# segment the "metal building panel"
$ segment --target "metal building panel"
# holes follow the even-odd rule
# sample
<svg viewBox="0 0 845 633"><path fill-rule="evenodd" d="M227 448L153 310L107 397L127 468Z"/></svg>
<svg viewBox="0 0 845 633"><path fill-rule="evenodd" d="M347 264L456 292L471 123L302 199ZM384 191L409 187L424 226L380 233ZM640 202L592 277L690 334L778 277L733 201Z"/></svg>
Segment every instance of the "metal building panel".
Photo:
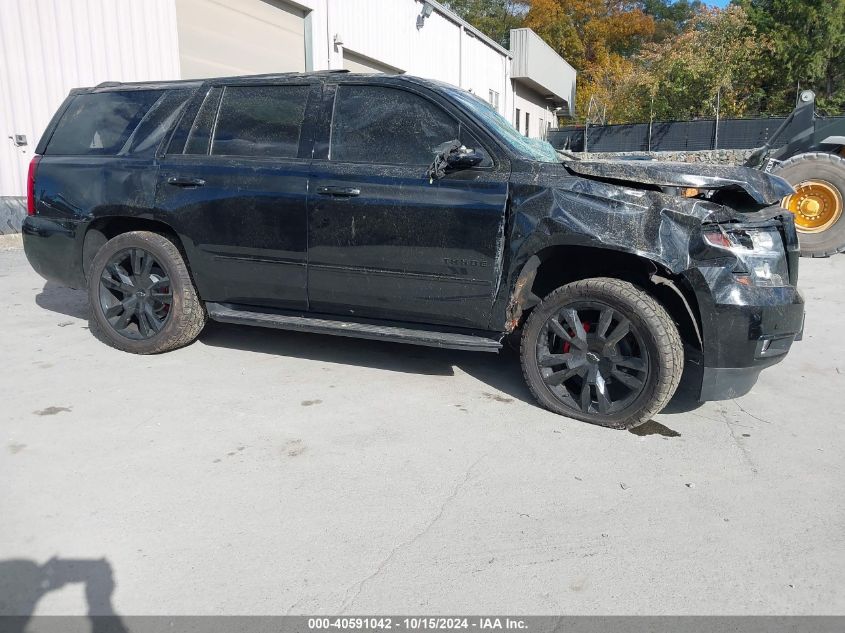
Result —
<svg viewBox="0 0 845 633"><path fill-rule="evenodd" d="M533 138L546 138L549 130L557 128L557 119L552 103L547 98L533 90L521 82L514 81L514 113L512 121L516 124L516 110L520 111L520 123L518 127L522 133L526 133L525 123L527 114L530 120L528 135Z"/></svg>
<svg viewBox="0 0 845 633"><path fill-rule="evenodd" d="M181 70L183 78L201 78L238 75L300 71L306 71L305 11L283 0L176 0L177 22L180 48Z"/></svg>
<svg viewBox="0 0 845 633"><path fill-rule="evenodd" d="M521 81L539 93L555 97L559 101L566 101L570 108L574 107L576 79L576 71L531 29L523 28L511 30L511 50L513 55L512 79Z"/></svg>
<svg viewBox="0 0 845 633"><path fill-rule="evenodd" d="M330 39L341 43L343 48L409 74L440 80L472 91L487 101L490 89L499 95L499 111L505 113L511 101L509 75L509 53L493 42L477 33L437 3L432 1L433 9L429 17L422 17L424 3L408 0L328 0L328 30Z"/></svg>
<svg viewBox="0 0 845 633"><path fill-rule="evenodd" d="M343 55L343 59L344 69L348 70L353 73L373 73L396 74L402 74L399 70L357 54L344 48Z"/></svg>
<svg viewBox="0 0 845 633"><path fill-rule="evenodd" d="M512 90L508 76L509 58L497 52L483 41L466 31L463 39L461 60L462 66L462 87L495 106L500 113L510 119L507 105L512 99L508 94ZM491 90L499 96L491 98Z"/></svg>
<svg viewBox="0 0 845 633"><path fill-rule="evenodd" d="M53 114L72 88L95 85L104 81L138 81L160 79L176 79L180 76L174 0L0 0L0 126L0 196L24 196L28 164L38 140ZM27 136L27 145L16 147L9 137L18 134Z"/></svg>
<svg viewBox="0 0 845 633"><path fill-rule="evenodd" d="M455 62L458 57L459 28L436 13L425 19L422 27L416 28L422 4L406 0L329 0L329 35L332 40L340 40L344 49L355 53L410 74L441 79L457 85L459 78Z"/></svg>

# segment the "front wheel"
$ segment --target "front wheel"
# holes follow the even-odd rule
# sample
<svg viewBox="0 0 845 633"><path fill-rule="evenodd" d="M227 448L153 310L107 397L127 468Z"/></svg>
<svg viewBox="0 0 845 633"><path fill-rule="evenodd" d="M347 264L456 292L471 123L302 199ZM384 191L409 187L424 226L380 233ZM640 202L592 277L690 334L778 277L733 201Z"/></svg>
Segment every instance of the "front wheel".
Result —
<svg viewBox="0 0 845 633"><path fill-rule="evenodd" d="M175 244L160 234L143 231L135 231L119 235L108 241L97 253L92 264L88 281L89 304L97 325L109 343L118 349L139 354L152 354L172 350L188 344L198 336L206 321L206 316L183 258Z"/></svg>
<svg viewBox="0 0 845 633"><path fill-rule="evenodd" d="M677 328L665 309L650 296L630 283L610 278L592 278L564 285L550 294L533 310L524 327L521 344L521 362L525 379L530 389L541 405L556 413L591 423L614 428L631 428L644 423L666 406L679 384L683 368L683 347Z"/></svg>

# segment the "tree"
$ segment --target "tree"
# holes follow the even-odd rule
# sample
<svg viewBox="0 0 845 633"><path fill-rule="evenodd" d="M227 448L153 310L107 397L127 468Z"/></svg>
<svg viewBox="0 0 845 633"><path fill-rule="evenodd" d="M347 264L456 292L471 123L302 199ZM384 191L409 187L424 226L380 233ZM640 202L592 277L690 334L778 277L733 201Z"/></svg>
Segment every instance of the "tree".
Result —
<svg viewBox="0 0 845 633"><path fill-rule="evenodd" d="M529 10L524 20L524 26L531 28L577 69L585 71L590 64L600 64L613 55L626 57L639 50L643 43L652 39L655 27L653 18L646 15L639 4L617 0L531 0Z"/></svg>
<svg viewBox="0 0 845 633"><path fill-rule="evenodd" d="M629 58L651 40L655 31L654 18L645 14L641 3L618 0L531 0L529 10L524 20L524 26L531 28L579 72L576 110L582 118L586 116L590 101L598 102L607 113L608 120L612 121L627 117L630 103L622 97L635 69Z"/></svg>
<svg viewBox="0 0 845 633"><path fill-rule="evenodd" d="M446 4L491 38L507 47L510 28L530 27L579 72L576 111L583 120L591 103L596 104L610 122L647 121L651 115L659 119L680 119L714 115L717 98L722 116L782 114L793 109L798 85L816 90L820 109L838 113L845 109L845 0L732 0L733 4L724 10L709 8L704 0L449 0Z"/></svg>
<svg viewBox="0 0 845 633"><path fill-rule="evenodd" d="M520 28L527 6L526 1L512 0L448 0L443 3L445 7L453 11L486 35L504 47L509 49L509 40L510 30L514 28Z"/></svg>
<svg viewBox="0 0 845 633"><path fill-rule="evenodd" d="M655 28L654 41L660 43L677 36L684 31L693 18L706 7L701 0L643 0L642 4L644 13L652 17L655 22Z"/></svg>
<svg viewBox="0 0 845 633"><path fill-rule="evenodd" d="M765 71L760 61L770 54L772 47L770 42L758 33L745 11L736 5L725 10L704 9L688 24L685 31L674 38L646 46L636 60L644 70L639 76L644 83L640 91L648 93L653 101L653 116L658 119L684 119L715 115L717 99L721 116L740 116L749 112L756 112L765 96ZM649 102L648 107L651 114L652 106Z"/></svg>
<svg viewBox="0 0 845 633"><path fill-rule="evenodd" d="M757 30L772 42L771 56L761 61L765 67L768 92L764 107L768 112L787 112L794 106L798 85L815 90L818 96L819 107L840 112L845 105L845 0L733 0L745 9Z"/></svg>
<svg viewBox="0 0 845 633"><path fill-rule="evenodd" d="M611 55L600 64L592 65L589 77L579 84L577 98L578 112L581 119L587 119L591 100L593 107L602 113L602 121L608 123L623 123L646 120L648 116L651 91L651 83L642 66L631 60L618 55Z"/></svg>

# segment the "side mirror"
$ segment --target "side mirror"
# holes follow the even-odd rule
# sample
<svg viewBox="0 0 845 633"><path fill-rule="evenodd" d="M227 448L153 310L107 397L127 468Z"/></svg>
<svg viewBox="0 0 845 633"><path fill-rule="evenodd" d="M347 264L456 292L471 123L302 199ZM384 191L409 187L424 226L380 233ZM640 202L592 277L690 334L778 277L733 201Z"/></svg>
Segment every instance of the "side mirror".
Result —
<svg viewBox="0 0 845 633"><path fill-rule="evenodd" d="M453 140L438 146L433 162L429 168L427 174L431 182L444 177L448 171L471 168L483 162L484 158L483 154L473 149L467 148L461 144L459 140Z"/></svg>
<svg viewBox="0 0 845 633"><path fill-rule="evenodd" d="M484 160L484 156L480 153L473 149L462 147L457 151L449 154L446 160L447 164L450 169L464 169L473 167L479 164Z"/></svg>

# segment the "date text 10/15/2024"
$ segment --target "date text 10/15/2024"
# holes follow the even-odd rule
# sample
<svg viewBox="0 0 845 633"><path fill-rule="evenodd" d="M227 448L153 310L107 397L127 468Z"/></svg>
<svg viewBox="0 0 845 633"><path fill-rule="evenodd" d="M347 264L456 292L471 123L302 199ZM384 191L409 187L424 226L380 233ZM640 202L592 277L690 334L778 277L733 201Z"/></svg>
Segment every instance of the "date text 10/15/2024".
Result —
<svg viewBox="0 0 845 633"><path fill-rule="evenodd" d="M327 630L331 629L352 630L393 630L469 630L473 629L482 630L523 630L527 628L525 620L517 618L483 617L470 618L464 617L403 617L399 618L387 617L320 617L308 619L308 630Z"/></svg>

